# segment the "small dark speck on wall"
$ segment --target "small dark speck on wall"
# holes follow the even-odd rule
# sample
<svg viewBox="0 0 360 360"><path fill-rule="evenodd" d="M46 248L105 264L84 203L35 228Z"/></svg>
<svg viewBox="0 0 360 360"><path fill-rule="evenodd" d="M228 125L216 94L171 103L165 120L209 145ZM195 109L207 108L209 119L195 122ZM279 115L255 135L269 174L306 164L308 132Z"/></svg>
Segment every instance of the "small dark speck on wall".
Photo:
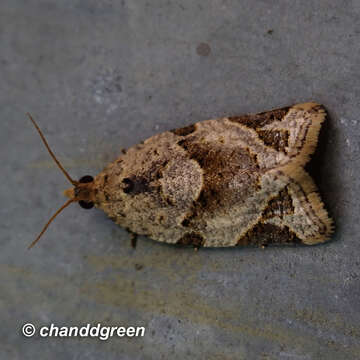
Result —
<svg viewBox="0 0 360 360"><path fill-rule="evenodd" d="M210 48L209 44L205 43L201 43L197 46L196 51L199 56L205 56L203 57L209 56L211 52L211 48Z"/></svg>

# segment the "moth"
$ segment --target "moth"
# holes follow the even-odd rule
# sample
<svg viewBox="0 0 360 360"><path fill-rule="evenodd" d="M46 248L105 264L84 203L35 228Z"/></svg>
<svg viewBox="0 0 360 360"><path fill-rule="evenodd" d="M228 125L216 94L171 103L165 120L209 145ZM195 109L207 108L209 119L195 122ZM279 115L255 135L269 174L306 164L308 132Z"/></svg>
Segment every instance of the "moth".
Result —
<svg viewBox="0 0 360 360"><path fill-rule="evenodd" d="M70 177L53 154L35 121L29 116L40 135L50 154L73 186L63 192L69 199L52 217L30 247L36 243L57 214L71 203L77 202L84 208L96 207L103 210L113 221L135 234L146 235L155 240L172 244L191 245L195 247L227 247L241 245L293 244L300 243L310 245L326 241L333 231L333 222L326 211L313 181L304 168L316 146L320 127L326 116L325 108L320 104L309 102L255 114L227 117L204 121L155 135L124 152L95 177L84 176L77 182Z"/></svg>

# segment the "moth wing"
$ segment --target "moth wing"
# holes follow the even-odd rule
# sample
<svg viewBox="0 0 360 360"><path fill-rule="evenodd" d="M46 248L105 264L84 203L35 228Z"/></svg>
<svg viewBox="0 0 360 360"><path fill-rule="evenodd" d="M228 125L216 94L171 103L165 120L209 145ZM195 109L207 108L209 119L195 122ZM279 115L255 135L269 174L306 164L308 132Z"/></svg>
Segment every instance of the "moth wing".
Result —
<svg viewBox="0 0 360 360"><path fill-rule="evenodd" d="M311 245L327 241L333 231L333 223L324 207L316 188L310 176L301 167L295 170L291 168L271 171L266 177L273 178L274 183L280 183L282 184L277 194L268 198L262 211L256 222L250 226L248 230L240 236L237 245L259 244L257 245L300 243ZM291 175L287 173L289 171Z"/></svg>
<svg viewBox="0 0 360 360"><path fill-rule="evenodd" d="M184 138L179 143L189 155L199 163L204 171L204 179L203 188L199 197L194 203L186 222L189 230L178 242L188 244L198 242L201 237L203 246L218 247L250 244L287 243L298 243L313 244L327 240L333 230L333 225L325 210L313 181L303 168L316 147L318 134L326 114L324 107L316 103L307 103L256 114L211 120L198 123L193 126L173 131ZM216 173L221 174L221 186L219 182Z"/></svg>
<svg viewBox="0 0 360 360"><path fill-rule="evenodd" d="M96 178L99 184L99 205L119 224L138 234L145 234L157 241L209 247L222 247L251 244L286 243L300 242L310 244L326 241L332 231L332 222L325 210L312 180L303 168L316 146L318 133L325 116L324 107L315 103L308 103L252 115L208 120L154 136L131 148Z"/></svg>
<svg viewBox="0 0 360 360"><path fill-rule="evenodd" d="M228 118L229 122L237 125L243 132L239 135L246 139L247 144L253 152L257 154L260 166L266 168L272 168L286 164L290 162L295 162L300 166L305 165L316 148L318 136L322 122L325 120L326 112L322 105L310 102L273 110L256 114L251 114Z"/></svg>

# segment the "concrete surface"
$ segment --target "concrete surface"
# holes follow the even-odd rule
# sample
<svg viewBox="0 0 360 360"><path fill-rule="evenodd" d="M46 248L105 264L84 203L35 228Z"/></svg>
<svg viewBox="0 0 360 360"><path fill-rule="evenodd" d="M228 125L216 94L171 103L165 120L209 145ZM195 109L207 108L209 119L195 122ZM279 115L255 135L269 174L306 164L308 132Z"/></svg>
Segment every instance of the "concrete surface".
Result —
<svg viewBox="0 0 360 360"><path fill-rule="evenodd" d="M157 0L2 0L0 6L0 154L1 160L0 359L278 359L283 360L360 359L360 279L359 238L360 182L359 178L360 42L360 1L261 1L193 0L179 1ZM260 111L313 99L326 105L330 115L311 169L330 213L335 218L337 231L331 242L322 246L258 249L192 250L166 246L140 236L135 252L130 246L129 235L96 210L84 211L76 203L61 214L35 248L28 252L27 247L53 212L65 201L62 191L70 185L54 165L25 115L28 110L37 119L54 151L74 178L99 172L119 151L157 132L215 117ZM106 341L95 339L25 338L19 331L26 321L38 327L50 324L74 326L88 323L115 326L146 326L144 338L113 338Z"/></svg>

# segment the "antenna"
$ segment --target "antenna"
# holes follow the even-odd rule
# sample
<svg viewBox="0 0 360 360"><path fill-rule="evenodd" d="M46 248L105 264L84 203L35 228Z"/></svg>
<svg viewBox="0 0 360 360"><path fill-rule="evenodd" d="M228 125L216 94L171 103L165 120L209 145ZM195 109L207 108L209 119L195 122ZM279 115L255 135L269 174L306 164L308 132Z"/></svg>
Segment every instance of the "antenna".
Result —
<svg viewBox="0 0 360 360"><path fill-rule="evenodd" d="M27 115L31 121L38 132L42 140L50 155L53 159L57 165L64 174L65 176L69 181L72 185L76 186L78 183L77 181L73 180L57 159L52 151L49 146L42 132L39 127L35 121L29 113L27 113Z"/></svg>
<svg viewBox="0 0 360 360"><path fill-rule="evenodd" d="M68 180L72 185L76 186L80 183L77 181L73 180L57 159L56 157L50 148L42 132L39 127L35 121L29 113L27 113L27 115L31 121L38 132L42 140L50 155ZM56 217L60 212L73 202L78 201L74 198L68 200L65 204L61 206L49 220L43 228L42 230L36 239L29 245L28 249L32 248L38 241L46 230L50 224Z"/></svg>
<svg viewBox="0 0 360 360"><path fill-rule="evenodd" d="M74 199L69 199L66 203L59 208L49 220L44 227L36 239L29 245L28 249L31 249L38 241L46 230L50 224L56 217L60 212L73 202L77 201Z"/></svg>

